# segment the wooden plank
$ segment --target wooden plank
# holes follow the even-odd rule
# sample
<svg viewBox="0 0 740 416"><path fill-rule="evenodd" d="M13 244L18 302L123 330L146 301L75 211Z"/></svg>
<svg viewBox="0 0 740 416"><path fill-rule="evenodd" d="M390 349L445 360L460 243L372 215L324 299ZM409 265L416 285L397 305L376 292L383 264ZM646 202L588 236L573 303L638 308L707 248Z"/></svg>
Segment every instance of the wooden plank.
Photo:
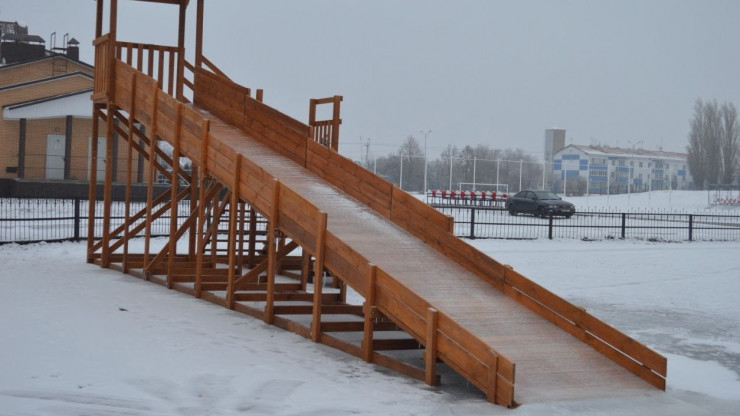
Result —
<svg viewBox="0 0 740 416"><path fill-rule="evenodd" d="M345 314L362 316L362 307L355 305L322 305L321 312L323 314ZM274 310L276 315L291 315L289 314L306 315L313 314L313 305L275 305Z"/></svg>
<svg viewBox="0 0 740 416"><path fill-rule="evenodd" d="M410 338L404 338L400 339L373 339L373 350L376 351L401 350L416 350L421 349L421 345L416 339Z"/></svg>

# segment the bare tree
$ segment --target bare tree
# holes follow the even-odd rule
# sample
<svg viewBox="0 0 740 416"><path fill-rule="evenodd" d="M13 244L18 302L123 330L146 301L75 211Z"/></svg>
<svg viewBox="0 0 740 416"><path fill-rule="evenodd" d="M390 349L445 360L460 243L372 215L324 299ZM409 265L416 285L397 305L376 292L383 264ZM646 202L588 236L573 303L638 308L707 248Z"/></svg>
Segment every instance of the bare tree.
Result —
<svg viewBox="0 0 740 416"><path fill-rule="evenodd" d="M689 142L687 147L689 167L695 186L703 188L706 183L722 183L727 184L732 182L737 167L738 151L738 137L740 133L737 111L733 103L723 103L720 107L715 100L706 103L698 98L694 106L694 113L690 123Z"/></svg>
<svg viewBox="0 0 740 416"><path fill-rule="evenodd" d="M739 131L738 122L738 115L736 107L731 103L724 103L721 108L722 128L720 141L721 161L721 170L722 168L721 181L722 184L728 184L732 183L735 173L736 165L738 157L738 135Z"/></svg>

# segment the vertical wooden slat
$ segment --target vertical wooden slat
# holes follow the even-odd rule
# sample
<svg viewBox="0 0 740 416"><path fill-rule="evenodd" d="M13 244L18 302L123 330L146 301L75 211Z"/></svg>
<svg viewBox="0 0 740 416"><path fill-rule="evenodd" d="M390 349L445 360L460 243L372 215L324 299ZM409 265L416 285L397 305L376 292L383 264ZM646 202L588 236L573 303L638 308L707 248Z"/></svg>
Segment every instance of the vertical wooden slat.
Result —
<svg viewBox="0 0 740 416"><path fill-rule="evenodd" d="M373 320L375 304L377 267L373 264L369 264L367 280L367 286L365 296L365 300L363 309L364 313L364 327L362 345L362 358L367 362L373 362L373 339L374 325Z"/></svg>
<svg viewBox="0 0 740 416"><path fill-rule="evenodd" d="M429 308L427 311L426 340L424 357L425 361L425 382L429 385L436 385L436 372L437 350L437 338L438 312L433 308Z"/></svg>
<svg viewBox="0 0 740 416"><path fill-rule="evenodd" d="M244 252L245 234L246 230L245 229L246 223L245 218L246 212L246 205L243 201L239 201L239 233L238 238L239 242L238 244L237 269L241 271L244 266Z"/></svg>
<svg viewBox="0 0 740 416"><path fill-rule="evenodd" d="M153 72L154 64L154 50L153 46L150 46L146 49L148 49L147 68L147 75L151 77L153 77L154 71Z"/></svg>
<svg viewBox="0 0 740 416"><path fill-rule="evenodd" d="M140 44L138 44L137 51L137 63L136 67L138 71L142 71L143 65L143 57L144 45Z"/></svg>
<svg viewBox="0 0 740 416"><path fill-rule="evenodd" d="M276 179L273 187L272 208L268 224L267 241L267 262L267 293L264 316L264 321L269 324L272 324L274 320L274 303L276 260L276 236L278 228L278 219L280 199L279 198L281 182Z"/></svg>
<svg viewBox="0 0 740 416"><path fill-rule="evenodd" d="M129 43L125 43L126 55L126 61L125 59L126 64L131 65L132 65L133 50L133 44Z"/></svg>
<svg viewBox="0 0 740 416"><path fill-rule="evenodd" d="M165 56L165 51L164 46L160 45L158 49L158 68L156 80L157 80L158 88L163 89L164 70Z"/></svg>
<svg viewBox="0 0 740 416"><path fill-rule="evenodd" d="M257 216L254 206L250 206L249 228L248 251L247 259L247 263L249 267L253 267L255 264L256 238Z"/></svg>
<svg viewBox="0 0 740 416"><path fill-rule="evenodd" d="M174 96L173 91L174 93L175 71L175 62L176 56L175 56L177 52L173 50L169 50L169 64L167 69L168 75L168 83L167 94Z"/></svg>
<svg viewBox="0 0 740 416"><path fill-rule="evenodd" d="M320 218L317 225L317 232L314 267L314 285L313 308L313 314L311 326L311 337L314 342L320 342L321 338L321 319L322 299L323 283L324 253L325 249L324 245L327 222L327 214L324 212L320 212Z"/></svg>

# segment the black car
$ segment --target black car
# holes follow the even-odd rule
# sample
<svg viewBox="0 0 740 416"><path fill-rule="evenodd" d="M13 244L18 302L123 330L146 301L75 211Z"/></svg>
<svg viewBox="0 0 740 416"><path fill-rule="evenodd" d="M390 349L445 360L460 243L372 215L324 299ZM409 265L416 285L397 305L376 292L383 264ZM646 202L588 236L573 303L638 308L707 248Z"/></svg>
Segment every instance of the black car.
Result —
<svg viewBox="0 0 740 416"><path fill-rule="evenodd" d="M519 213L530 213L544 218L550 216L563 216L569 219L575 212L575 208L573 204L563 200L553 192L547 191L537 191L527 190L508 197L506 204L506 208L511 215L516 215Z"/></svg>

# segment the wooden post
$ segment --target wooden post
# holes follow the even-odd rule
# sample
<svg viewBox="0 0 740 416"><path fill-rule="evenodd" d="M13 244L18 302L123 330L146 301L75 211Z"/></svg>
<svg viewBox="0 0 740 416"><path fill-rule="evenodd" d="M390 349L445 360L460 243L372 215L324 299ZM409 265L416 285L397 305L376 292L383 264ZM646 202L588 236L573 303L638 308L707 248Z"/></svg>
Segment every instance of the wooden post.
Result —
<svg viewBox="0 0 740 416"><path fill-rule="evenodd" d="M204 5L204 0L197 0L196 13L196 23L195 66L197 68L201 68L203 55L202 51L203 35Z"/></svg>
<svg viewBox="0 0 740 416"><path fill-rule="evenodd" d="M367 285L365 297L365 301L363 306L364 316L364 331L362 343L362 358L367 362L373 362L373 339L374 325L373 321L374 317L376 290L376 283L377 269L375 265L369 264L369 270L367 280Z"/></svg>
<svg viewBox="0 0 740 416"><path fill-rule="evenodd" d="M241 156L236 152L235 171L232 184L230 205L229 208L229 226L228 249L228 256L229 266L227 290L226 302L229 309L234 309L234 297L237 265L236 260L237 241L236 234L238 218L239 190L239 183L241 164Z"/></svg>
<svg viewBox="0 0 740 416"><path fill-rule="evenodd" d="M314 271L313 316L311 326L311 337L314 342L321 342L321 316L322 302L323 280L324 258L324 245L327 222L327 214L324 212L320 212L320 219L317 226L316 233L317 233L315 254Z"/></svg>
<svg viewBox="0 0 740 416"><path fill-rule="evenodd" d="M95 37L96 39L102 36L102 31L103 9L103 0L97 0L96 9L96 20ZM97 134L97 132L94 133Z"/></svg>
<svg viewBox="0 0 740 416"><path fill-rule="evenodd" d="M137 74L135 71L132 75L130 85L130 103L131 108L129 112L127 146L127 162L126 185L125 193L124 222L124 236L123 259L123 272L128 274L129 266L128 262L130 231L130 225L131 188L133 164L133 142L134 136L133 132L134 126L135 102L136 94L136 82Z"/></svg>
<svg viewBox="0 0 740 416"><path fill-rule="evenodd" d="M112 192L113 162L112 164L113 152L113 138L114 130L113 115L115 108L113 102L107 103L106 120L106 174L104 188L104 203L103 226L102 245L101 266L105 268L109 267L110 263L110 228L111 218Z"/></svg>
<svg viewBox="0 0 740 416"><path fill-rule="evenodd" d="M487 401L493 403L497 403L496 398L497 389L498 357L495 352L491 351L491 359L488 366L488 385L486 391ZM500 403L498 404L509 405L508 401L507 403Z"/></svg>
<svg viewBox="0 0 740 416"><path fill-rule="evenodd" d="M278 228L279 202L279 196L281 183L277 178L274 182L271 214L269 219L267 235L267 242L268 246L267 251L267 291L265 308L264 313L264 322L271 325L274 321L274 306L276 263L276 236Z"/></svg>
<svg viewBox="0 0 740 416"><path fill-rule="evenodd" d="M206 226L206 201L205 196L207 165L207 148L209 139L210 121L204 119L201 129L201 156L199 174L198 222L197 229L196 264L196 274L194 286L194 292L196 297L200 298L202 293L202 281L203 257L206 243L204 240L204 229Z"/></svg>
<svg viewBox="0 0 740 416"><path fill-rule="evenodd" d="M311 254L305 249L302 249L301 273L301 290L306 292L307 286L308 278L310 271Z"/></svg>
<svg viewBox="0 0 740 416"><path fill-rule="evenodd" d="M153 191L154 185L155 168L157 142L158 99L159 89L158 85L153 85L152 89L153 99L151 113L151 125L149 129L149 149L147 183L147 198L146 209L145 232L143 269L146 270L149 264L149 258L152 218ZM145 278L149 279L149 273L145 271Z"/></svg>
<svg viewBox="0 0 740 416"><path fill-rule="evenodd" d="M333 105L334 103L333 112L333 123L332 128L331 147L336 151L338 151L339 129L339 125L341 124L340 111L340 104L343 98L342 96L336 96L336 94L333 98Z"/></svg>
<svg viewBox="0 0 740 416"><path fill-rule="evenodd" d="M427 313L426 340L424 359L425 359L425 382L430 386L436 384L436 372L437 350L437 335L438 315L438 311L433 308L428 308Z"/></svg>
<svg viewBox="0 0 740 416"><path fill-rule="evenodd" d="M109 102L115 102L115 65L116 53L117 31L117 22L118 0L110 0L109 29L109 45L107 49L108 54L106 66L107 68L109 78L107 87L107 98ZM110 114L107 117L112 118Z"/></svg>
<svg viewBox="0 0 740 416"><path fill-rule="evenodd" d="M177 71L176 94L177 99L182 102L184 97L183 94L184 79L185 45L185 26L187 2L181 2L179 8L178 40L178 54Z"/></svg>
<svg viewBox="0 0 740 416"><path fill-rule="evenodd" d="M198 193L198 181L197 181L199 169L194 163L191 163L190 182L190 204L189 211L191 214L198 209L198 200L196 196ZM197 222L194 221L190 227L188 247L188 261L195 261L196 250Z"/></svg>
<svg viewBox="0 0 740 416"><path fill-rule="evenodd" d="M97 169L99 126L100 118L98 114L98 107L94 104L93 106L91 143L90 168L89 176L88 215L87 257L87 262L92 263L94 259L93 253L93 249L95 234L96 196L97 186Z"/></svg>
<svg viewBox="0 0 740 416"><path fill-rule="evenodd" d="M171 182L170 219L170 225L168 259L167 288L172 289L174 281L174 262L177 251L177 238L175 238L177 233L178 209L179 168L180 154L180 140L182 124L182 104L178 103L176 107L176 114L175 133L173 143L173 148Z"/></svg>

